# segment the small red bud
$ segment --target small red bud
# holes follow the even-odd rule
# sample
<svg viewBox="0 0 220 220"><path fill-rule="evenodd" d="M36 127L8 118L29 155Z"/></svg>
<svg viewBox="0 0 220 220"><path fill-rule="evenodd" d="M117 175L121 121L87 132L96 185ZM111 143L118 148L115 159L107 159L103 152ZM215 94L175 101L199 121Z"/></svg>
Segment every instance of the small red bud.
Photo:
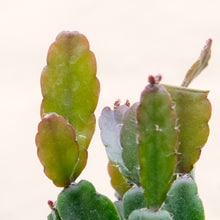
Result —
<svg viewBox="0 0 220 220"><path fill-rule="evenodd" d="M127 99L125 105L129 107L130 107L130 101L128 100Z"/></svg>
<svg viewBox="0 0 220 220"><path fill-rule="evenodd" d="M158 84L160 83L158 82L160 82L162 78L161 74L159 74L155 76L151 75L148 77L148 80L151 85Z"/></svg>
<svg viewBox="0 0 220 220"><path fill-rule="evenodd" d="M115 109L120 106L121 100L119 99L117 99L114 104L114 109Z"/></svg>
<svg viewBox="0 0 220 220"><path fill-rule="evenodd" d="M155 79L157 84L161 81L162 77L162 76L163 75L159 74L155 76Z"/></svg>
<svg viewBox="0 0 220 220"><path fill-rule="evenodd" d="M48 204L52 211L53 210L55 209L54 202L50 200L48 200Z"/></svg>
<svg viewBox="0 0 220 220"><path fill-rule="evenodd" d="M149 83L152 85L154 85L156 82L155 77L152 75L151 74L148 78Z"/></svg>

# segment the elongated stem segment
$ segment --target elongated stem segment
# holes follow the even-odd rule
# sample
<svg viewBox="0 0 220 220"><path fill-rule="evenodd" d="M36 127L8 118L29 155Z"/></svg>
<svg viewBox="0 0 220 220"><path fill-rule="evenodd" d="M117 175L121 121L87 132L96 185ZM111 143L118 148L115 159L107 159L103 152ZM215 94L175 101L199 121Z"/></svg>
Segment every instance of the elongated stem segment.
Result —
<svg viewBox="0 0 220 220"><path fill-rule="evenodd" d="M164 87L156 82L156 80L151 77L149 77L150 84L144 90L141 95L140 104L137 110L137 118L138 124L137 124L139 148L140 179L142 188L144 188L148 206L149 209L156 210L160 208L166 197L166 195L173 181L173 175L175 170L176 160L175 152L176 152L177 143L176 118L177 118L176 113L172 107L172 103L170 95Z"/></svg>

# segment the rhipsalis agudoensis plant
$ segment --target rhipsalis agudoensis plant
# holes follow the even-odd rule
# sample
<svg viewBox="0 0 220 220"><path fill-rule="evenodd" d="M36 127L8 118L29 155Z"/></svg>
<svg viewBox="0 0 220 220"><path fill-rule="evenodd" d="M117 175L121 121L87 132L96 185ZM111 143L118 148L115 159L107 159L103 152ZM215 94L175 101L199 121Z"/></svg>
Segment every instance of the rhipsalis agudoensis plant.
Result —
<svg viewBox="0 0 220 220"><path fill-rule="evenodd" d="M198 161L201 151L207 140L209 133L208 121L211 115L211 105L207 97L208 91L191 89L187 88L191 81L200 74L207 65L211 54L211 39L208 40L199 58L192 66L188 72L181 86L163 85L161 75L149 76L147 85L142 92L138 101L131 105L129 101L122 105L117 99L112 110L109 106L104 108L99 119L99 125L101 132L101 138L106 150L109 159L108 170L111 179L111 183L116 192L117 201L113 203L105 196L98 194L92 184L84 179L77 183L77 178L86 166L88 154L87 150L95 130L96 121L94 113L98 101L100 85L96 75L96 63L95 56L90 50L88 41L85 36L77 32L61 32L57 37L55 42L50 46L47 57L47 64L41 75L41 84L43 99L41 106L41 119L36 137L37 153L46 175L58 187L64 187L56 202L49 201L48 203L52 211L48 216L48 220L169 220L205 220L202 202L199 198L197 187L193 173L194 164Z"/></svg>

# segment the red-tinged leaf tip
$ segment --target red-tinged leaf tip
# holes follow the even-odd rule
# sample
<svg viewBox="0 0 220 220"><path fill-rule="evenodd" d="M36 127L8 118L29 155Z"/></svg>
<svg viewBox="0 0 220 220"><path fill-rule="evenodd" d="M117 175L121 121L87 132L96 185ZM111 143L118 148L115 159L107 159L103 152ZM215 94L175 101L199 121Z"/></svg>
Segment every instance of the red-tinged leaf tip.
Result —
<svg viewBox="0 0 220 220"><path fill-rule="evenodd" d="M63 117L53 113L54 114L49 114L42 119L38 126L38 132L35 139L37 148L37 153L41 163L43 165L46 176L51 179L56 186L60 187L64 187L69 185L73 181L72 176L73 170L78 160L79 152L79 147L77 142L75 133L74 129Z"/></svg>
<svg viewBox="0 0 220 220"><path fill-rule="evenodd" d="M76 35L77 35L81 34L77 31L63 31L59 33L56 38L56 41L62 40L64 38L70 38Z"/></svg>
<svg viewBox="0 0 220 220"><path fill-rule="evenodd" d="M76 57L80 57L78 56L82 51L86 51L89 50L90 46L88 41L86 37L82 34L76 31L70 32L72 31L64 31L60 33L57 35L56 40L50 47L48 53L47 60L47 64L49 64L52 62L63 62L62 57L67 57L72 55L72 58L77 59ZM72 49L72 48L74 48L74 54ZM57 50L60 50L58 54L57 51Z"/></svg>
<svg viewBox="0 0 220 220"><path fill-rule="evenodd" d="M52 200L48 200L48 204L51 209L51 210L55 210L55 206L53 201Z"/></svg>

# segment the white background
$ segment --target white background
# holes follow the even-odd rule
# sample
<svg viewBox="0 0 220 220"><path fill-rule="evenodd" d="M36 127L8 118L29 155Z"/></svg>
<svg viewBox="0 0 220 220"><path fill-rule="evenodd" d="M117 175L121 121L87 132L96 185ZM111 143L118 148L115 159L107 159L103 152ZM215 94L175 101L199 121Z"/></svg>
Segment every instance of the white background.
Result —
<svg viewBox="0 0 220 220"><path fill-rule="evenodd" d="M209 95L213 109L210 125L211 130L209 139L202 152L200 160L197 164L196 174L199 192L204 204L207 220L219 220L220 180L219 173L220 157L220 87L219 83L220 63L220 5L219 0L186 0L182 1L176 0L113 0L109 1L103 0L61 0L9 0L5 1L0 0L0 98L1 102L0 113L1 117L0 126L0 219L9 220L17 219L28 220L44 220L50 211L47 205L47 199L55 200L61 189L55 187L49 179L44 175L42 167L37 157L35 143L35 135L37 131L37 125L40 120L39 112L42 98L40 88L40 77L41 71L46 64L47 50L59 32L65 30L77 30L86 35L97 58L98 71L97 75L101 84L101 90L99 102L96 112L97 119L103 107L107 105L113 106L114 101L119 98L124 102L127 98L132 102L139 100L140 93L146 84L148 75L160 73L163 75L163 83L180 85L188 69L198 57L205 42L209 37L213 39L212 57L208 68L191 84L191 88L211 90ZM85 179L91 181L99 192L108 196L114 201L114 193L110 185L106 169L107 161L105 150L100 140L98 126L89 149L89 158L87 166L78 180Z"/></svg>

